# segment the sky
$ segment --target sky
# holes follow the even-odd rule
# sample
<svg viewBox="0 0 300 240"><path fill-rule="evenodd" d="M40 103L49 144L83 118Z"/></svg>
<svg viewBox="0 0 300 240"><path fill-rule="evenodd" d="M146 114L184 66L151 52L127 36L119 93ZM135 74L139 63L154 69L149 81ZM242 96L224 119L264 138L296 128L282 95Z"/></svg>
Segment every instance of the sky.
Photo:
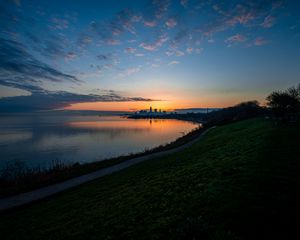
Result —
<svg viewBox="0 0 300 240"><path fill-rule="evenodd" d="M243 101L257 100L263 105L267 95L272 91L293 86L300 82L300 3L296 1L273 0L222 1L208 0L111 0L107 1L55 0L50 1L30 0L2 0L0 4L0 111L31 111L61 109L86 110L109 110L132 111L154 107L166 110L184 108L228 107Z"/></svg>

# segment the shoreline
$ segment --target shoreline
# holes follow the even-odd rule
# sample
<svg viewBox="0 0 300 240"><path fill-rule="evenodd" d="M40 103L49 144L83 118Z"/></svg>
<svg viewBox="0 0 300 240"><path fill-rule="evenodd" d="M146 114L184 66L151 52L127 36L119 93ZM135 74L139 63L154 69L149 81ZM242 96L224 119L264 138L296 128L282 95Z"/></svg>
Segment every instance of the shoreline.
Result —
<svg viewBox="0 0 300 240"><path fill-rule="evenodd" d="M8 180L4 179L0 179L0 199L1 199L34 190L39 188L48 186L62 182L77 177L94 172L95 171L107 168L124 162L129 161L134 158L142 157L161 152L174 149L179 147L193 140L203 133L207 129L200 125L190 132L185 135L180 137L173 141L142 152L138 152L133 154L123 155L113 158L106 159L89 163L85 163L81 164L77 162L71 165L58 165L48 170L30 170L23 176L16 179Z"/></svg>
<svg viewBox="0 0 300 240"><path fill-rule="evenodd" d="M155 158L160 157L179 152L186 149L204 137L206 133L215 127L205 128L200 129L199 133L196 137L189 141L177 147L170 149L153 153L138 157L135 157L129 160L92 172L84 175L78 176L62 182L47 186L31 191L0 199L0 211L3 211L11 209L35 202L64 191L99 178L105 176L109 175L127 168L142 162L148 160Z"/></svg>
<svg viewBox="0 0 300 240"><path fill-rule="evenodd" d="M131 119L150 119L148 120L155 119L167 119L184 121L191 122L197 124L202 124L206 123L205 116L206 118L206 114L202 113L194 113L178 114L174 114L174 113L172 114L150 115L141 115L135 114L125 115L126 118Z"/></svg>

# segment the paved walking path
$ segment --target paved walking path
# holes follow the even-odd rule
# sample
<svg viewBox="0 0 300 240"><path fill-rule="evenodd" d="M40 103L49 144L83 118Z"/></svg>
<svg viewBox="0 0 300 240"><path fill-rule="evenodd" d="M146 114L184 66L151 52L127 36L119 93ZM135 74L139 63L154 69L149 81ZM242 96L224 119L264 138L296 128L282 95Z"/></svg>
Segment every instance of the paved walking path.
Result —
<svg viewBox="0 0 300 240"><path fill-rule="evenodd" d="M28 192L5 198L0 199L0 211L9 209L24 205L47 197L71 188L82 184L96 179L119 171L141 162L151 159L164 156L181 151L189 147L202 138L211 128L206 130L195 139L187 143L176 148L155 153L139 157L134 158L126 161L94 172L77 177L71 179L66 181L45 187L41 188Z"/></svg>

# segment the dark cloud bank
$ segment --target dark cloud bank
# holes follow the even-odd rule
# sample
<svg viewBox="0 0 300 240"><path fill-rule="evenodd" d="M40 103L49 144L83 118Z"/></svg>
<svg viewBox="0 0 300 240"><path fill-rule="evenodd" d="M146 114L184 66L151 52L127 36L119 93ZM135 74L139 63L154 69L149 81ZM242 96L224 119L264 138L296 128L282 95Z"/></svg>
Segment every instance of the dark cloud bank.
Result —
<svg viewBox="0 0 300 240"><path fill-rule="evenodd" d="M43 81L47 81L59 83L60 82L67 81L75 83L80 83L81 81L74 76L67 74L65 74L38 60L27 52L22 44L16 41L0 38L0 84L3 85L23 89L32 92L32 91L41 90L39 86Z"/></svg>
<svg viewBox="0 0 300 240"><path fill-rule="evenodd" d="M9 97L0 99L0 112L24 112L33 111L50 110L57 109L69 106L74 103L87 102L119 102L142 101L153 101L153 99L149 99L137 97L124 97L119 95L115 93L110 93L105 95L101 95L89 94L90 95L79 94L62 91L53 92L45 91L35 91L29 96L25 96Z"/></svg>
<svg viewBox="0 0 300 240"><path fill-rule="evenodd" d="M41 85L44 81L57 83L70 82L76 84L81 84L82 82L74 76L63 73L40 61L26 51L25 47L16 41L0 38L0 85L21 89L28 91L32 94L28 96L7 97L0 99L0 112L11 112L49 110L65 107L75 103L86 102L113 102L136 101L154 101L151 99L136 97L124 97L119 95L113 91L103 95L91 94L88 95L68 92L64 91L48 91L42 88Z"/></svg>

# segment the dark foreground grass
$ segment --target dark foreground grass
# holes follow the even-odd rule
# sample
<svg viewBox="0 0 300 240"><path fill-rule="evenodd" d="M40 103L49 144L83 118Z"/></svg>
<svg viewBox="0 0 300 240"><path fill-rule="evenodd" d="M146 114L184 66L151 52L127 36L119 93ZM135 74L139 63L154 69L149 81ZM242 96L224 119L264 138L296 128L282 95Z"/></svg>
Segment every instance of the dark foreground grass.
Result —
<svg viewBox="0 0 300 240"><path fill-rule="evenodd" d="M12 211L2 213L0 219L0 231L2 239L299 239L299 229L300 198L298 194L300 187L300 148L299 144L300 126L276 126L271 122L261 119L254 119L220 127L213 130L203 139L188 149L179 153L145 162L123 171L84 185L36 204Z"/></svg>

